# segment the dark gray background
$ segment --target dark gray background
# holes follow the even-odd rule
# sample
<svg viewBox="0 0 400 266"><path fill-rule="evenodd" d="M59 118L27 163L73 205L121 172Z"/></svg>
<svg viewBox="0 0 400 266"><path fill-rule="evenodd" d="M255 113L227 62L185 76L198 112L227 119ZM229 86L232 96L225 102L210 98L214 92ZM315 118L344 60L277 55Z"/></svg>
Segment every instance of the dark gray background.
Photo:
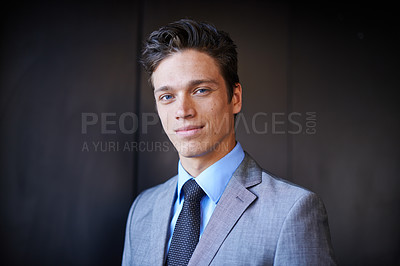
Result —
<svg viewBox="0 0 400 266"><path fill-rule="evenodd" d="M185 17L208 21L228 32L238 45L239 59L239 72L244 94L244 107L238 126L238 141L267 170L316 192L323 198L328 212L333 244L340 265L395 265L400 263L399 198L399 110L398 105L399 73L399 34L394 7L378 2L373 5L331 4L319 5L253 1L150 1L98 1L91 3L44 1L17 2L1 10L1 155L0 159L1 233L1 263L11 265L118 265L121 261L125 223L129 207L137 193L170 177L176 173L177 156L158 123L151 123L155 111L152 92L147 83L147 77L137 65L140 43L146 35L163 24ZM102 133L100 121L82 134L82 113L111 114L107 128L117 131L111 134ZM141 127L133 134L124 134L118 124L120 116L127 112L135 113L148 131ZM123 150L125 143L141 143L138 149ZM315 124L307 123L307 112L316 112ZM316 134L307 134L307 126L316 125ZM288 117L294 113L297 124L291 123ZM125 128L132 128L131 120L125 119ZM102 151L94 149L93 142L102 145ZM120 150L113 150L109 143L120 145ZM82 150L84 142L90 150Z"/></svg>

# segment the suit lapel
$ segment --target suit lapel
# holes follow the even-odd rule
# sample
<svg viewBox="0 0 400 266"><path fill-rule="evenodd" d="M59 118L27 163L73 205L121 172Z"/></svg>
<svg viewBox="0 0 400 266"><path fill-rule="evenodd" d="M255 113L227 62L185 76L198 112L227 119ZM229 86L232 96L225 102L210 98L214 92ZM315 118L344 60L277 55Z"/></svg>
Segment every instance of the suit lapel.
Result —
<svg viewBox="0 0 400 266"><path fill-rule="evenodd" d="M247 153L243 161L235 172L228 184L210 219L196 248L188 265L209 265L225 239L248 206L258 197L247 189L248 188L261 182L261 170L255 162L254 162Z"/></svg>
<svg viewBox="0 0 400 266"><path fill-rule="evenodd" d="M164 265L164 260L166 248L167 240L167 235L170 223L171 207L172 209L177 183L177 179L176 177L168 181L166 189L159 193L155 200L156 200L157 206L154 211L158 213L154 213L152 223L153 226L151 236L152 250L149 250L149 256L152 262L151 265Z"/></svg>

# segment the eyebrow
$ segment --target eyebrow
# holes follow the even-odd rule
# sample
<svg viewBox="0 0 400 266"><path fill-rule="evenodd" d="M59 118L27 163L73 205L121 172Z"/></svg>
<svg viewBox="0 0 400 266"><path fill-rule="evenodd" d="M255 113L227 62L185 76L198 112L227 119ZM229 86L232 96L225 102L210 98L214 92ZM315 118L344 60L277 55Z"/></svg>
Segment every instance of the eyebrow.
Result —
<svg viewBox="0 0 400 266"><path fill-rule="evenodd" d="M207 83L216 84L217 86L218 82L212 79L200 79L198 80L191 80L187 85L187 87L192 87L197 86L201 84ZM168 86L162 86L154 90L154 94L155 94L160 91L166 91L173 90L173 88L172 87L167 85Z"/></svg>

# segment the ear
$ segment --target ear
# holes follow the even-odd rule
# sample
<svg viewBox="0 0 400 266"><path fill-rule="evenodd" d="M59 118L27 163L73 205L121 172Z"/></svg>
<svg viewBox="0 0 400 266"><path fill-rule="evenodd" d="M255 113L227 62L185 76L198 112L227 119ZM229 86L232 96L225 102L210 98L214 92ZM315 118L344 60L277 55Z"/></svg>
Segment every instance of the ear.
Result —
<svg viewBox="0 0 400 266"><path fill-rule="evenodd" d="M236 114L240 112L242 107L242 88L240 83L236 83L234 88L233 89L233 94L231 104L232 102L233 110L233 114Z"/></svg>

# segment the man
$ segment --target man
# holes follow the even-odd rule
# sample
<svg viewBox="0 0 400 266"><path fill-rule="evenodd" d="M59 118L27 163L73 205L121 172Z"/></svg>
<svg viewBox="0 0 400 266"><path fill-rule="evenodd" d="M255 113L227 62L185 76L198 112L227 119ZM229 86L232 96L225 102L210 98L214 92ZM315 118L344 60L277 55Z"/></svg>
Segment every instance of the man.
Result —
<svg viewBox="0 0 400 266"><path fill-rule="evenodd" d="M178 175L164 183L141 193L133 203L128 217L122 265L318 265L335 265L331 244L326 211L320 199L313 193L269 174L260 168L235 139L234 122L235 115L240 112L242 104L242 90L237 73L237 56L236 47L228 35L208 24L187 20L181 20L163 27L149 36L143 51L143 65L150 74L157 108L164 130L179 153Z"/></svg>

